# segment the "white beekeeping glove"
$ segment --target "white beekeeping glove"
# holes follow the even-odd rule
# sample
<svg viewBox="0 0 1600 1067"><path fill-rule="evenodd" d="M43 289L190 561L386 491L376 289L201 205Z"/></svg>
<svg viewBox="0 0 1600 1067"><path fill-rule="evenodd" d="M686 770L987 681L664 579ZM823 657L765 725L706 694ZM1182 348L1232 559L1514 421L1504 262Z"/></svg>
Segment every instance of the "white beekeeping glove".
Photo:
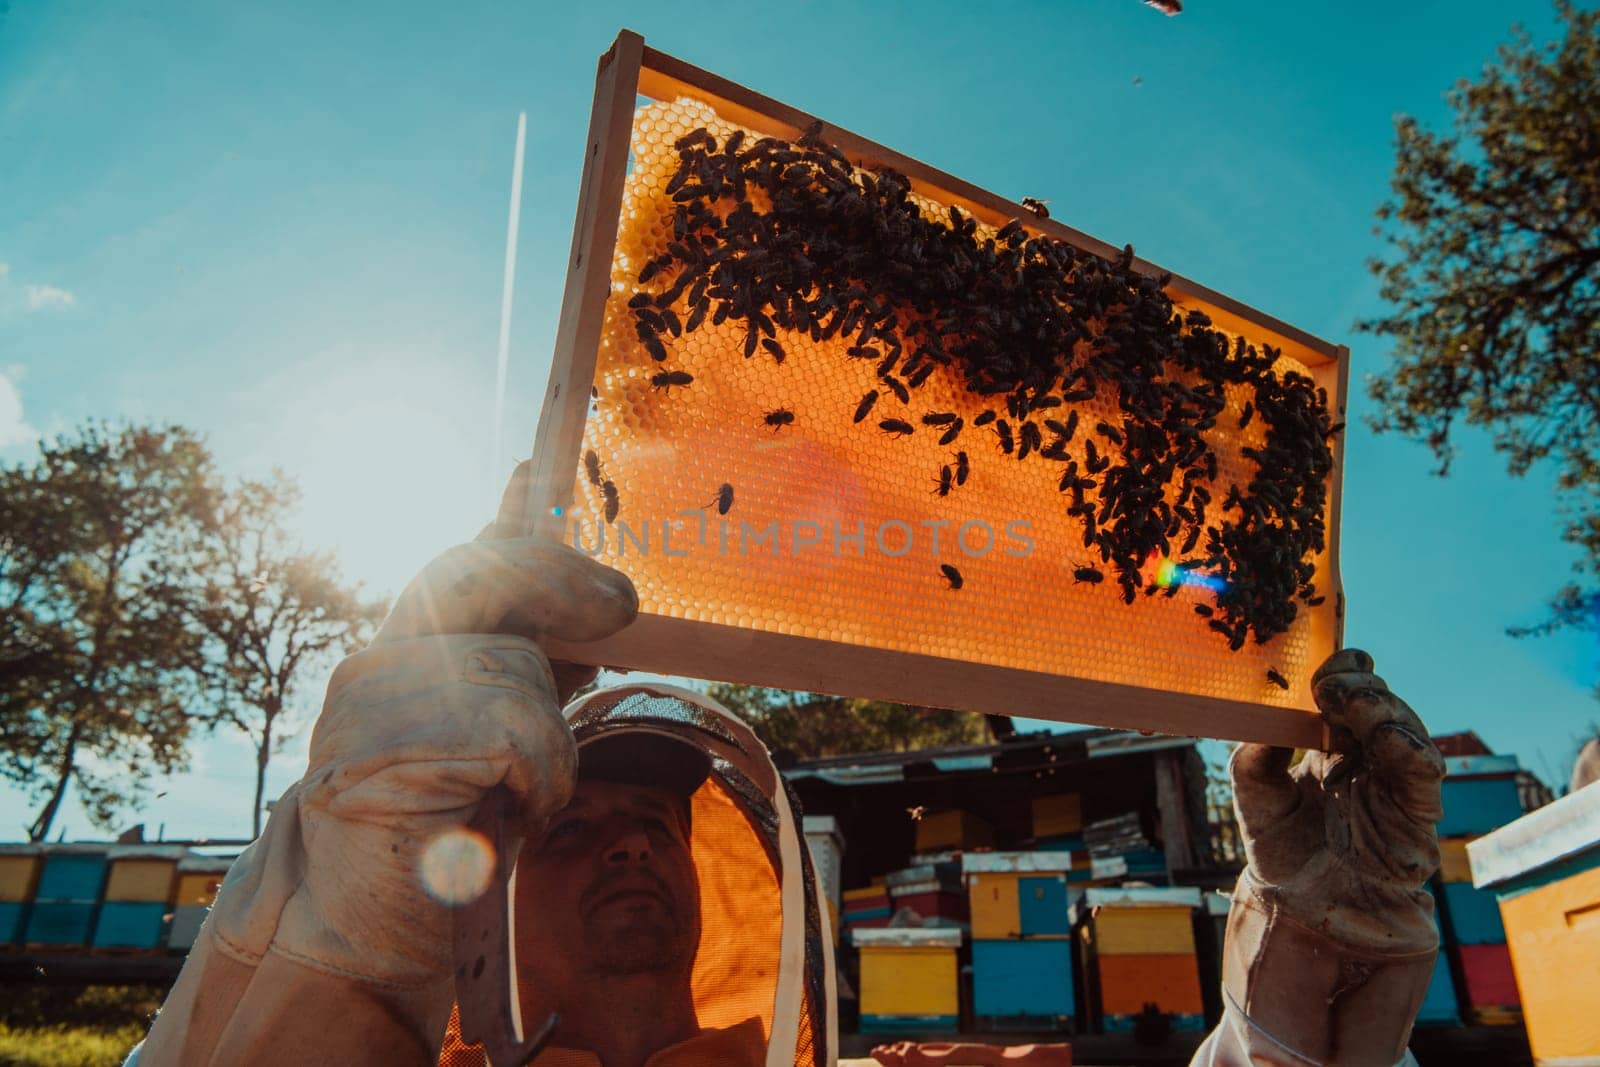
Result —
<svg viewBox="0 0 1600 1067"><path fill-rule="evenodd" d="M407 587L371 647L344 660L335 671L312 736L307 772L277 805L262 837L235 862L177 984L140 1055L139 1066L313 1062L375 1064L432 1063L452 1006L451 913L423 884L423 856L430 845L469 821L488 790L504 783L518 798L532 832L568 801L574 782L577 749L560 710L572 690L593 675L594 669L550 664L536 642L547 633L567 642L596 640L626 627L638 609L628 578L559 543L496 537L517 527L527 476L526 464L508 490L501 521L476 542L456 547L435 560Z"/></svg>
<svg viewBox="0 0 1600 1067"><path fill-rule="evenodd" d="M1444 763L1418 716L1373 671L1372 657L1353 649L1336 653L1313 676L1313 696L1332 732L1334 753L1311 752L1291 771L1289 749L1242 745L1231 761L1236 807L1249 861L1234 892L1224 951L1225 1021L1195 1056L1195 1065L1290 1064L1390 1065L1411 1061L1406 1048L1414 1018L1425 995L1438 945L1432 898L1422 887L1440 864L1435 824L1442 815L1440 792Z"/></svg>

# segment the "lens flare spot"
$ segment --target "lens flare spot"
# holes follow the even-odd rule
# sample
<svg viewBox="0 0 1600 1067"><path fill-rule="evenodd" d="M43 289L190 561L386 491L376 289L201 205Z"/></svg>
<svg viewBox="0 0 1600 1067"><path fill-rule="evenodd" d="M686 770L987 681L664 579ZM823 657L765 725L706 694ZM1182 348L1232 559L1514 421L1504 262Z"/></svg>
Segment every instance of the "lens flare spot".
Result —
<svg viewBox="0 0 1600 1067"><path fill-rule="evenodd" d="M467 829L454 829L439 834L425 848L420 861L420 876L425 889L436 901L453 906L461 906L476 900L488 887L495 871L495 857L493 847L483 835Z"/></svg>

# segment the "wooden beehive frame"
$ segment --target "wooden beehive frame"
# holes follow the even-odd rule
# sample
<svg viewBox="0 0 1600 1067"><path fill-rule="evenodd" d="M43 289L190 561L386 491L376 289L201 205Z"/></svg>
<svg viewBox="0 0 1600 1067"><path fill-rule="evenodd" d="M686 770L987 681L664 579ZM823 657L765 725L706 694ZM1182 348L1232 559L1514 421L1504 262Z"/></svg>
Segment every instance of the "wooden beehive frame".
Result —
<svg viewBox="0 0 1600 1067"><path fill-rule="evenodd" d="M618 668L992 713L1067 720L1181 735L1201 735L1301 747L1324 747L1328 734L1308 705L1287 708L985 665L643 613L629 629L602 642L578 645L548 642L552 657ZM762 134L794 140L814 117L645 46L642 36L624 30L599 62L571 254L548 386L533 451L535 476L526 519L528 531L560 538L561 518L570 509L611 277L636 100L694 97L728 120ZM830 124L824 135L857 163L890 167L910 178L914 189L959 207L991 226L1022 216L1033 231L1112 259L1120 250L1053 220L1035 220L1020 206ZM1221 330L1251 334L1303 363L1332 399L1336 418L1343 418L1349 352L1175 274L1167 290L1178 307L1202 309ZM1328 544L1321 580L1334 605L1332 648L1342 647L1343 599L1339 577L1338 541L1343 449L1336 439L1327 514ZM1150 276L1168 273L1141 259L1134 268Z"/></svg>

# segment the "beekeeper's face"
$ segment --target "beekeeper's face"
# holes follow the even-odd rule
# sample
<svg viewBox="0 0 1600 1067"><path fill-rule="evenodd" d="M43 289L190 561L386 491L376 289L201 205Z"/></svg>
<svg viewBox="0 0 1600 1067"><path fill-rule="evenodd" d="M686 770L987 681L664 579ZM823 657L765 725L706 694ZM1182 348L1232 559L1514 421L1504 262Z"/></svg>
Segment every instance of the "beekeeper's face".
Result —
<svg viewBox="0 0 1600 1067"><path fill-rule="evenodd" d="M516 936L519 974L541 986L590 976L680 972L687 983L700 937L699 884L688 845L687 802L670 791L645 786L580 780L569 805L554 817L541 835L526 844L517 869Z"/></svg>

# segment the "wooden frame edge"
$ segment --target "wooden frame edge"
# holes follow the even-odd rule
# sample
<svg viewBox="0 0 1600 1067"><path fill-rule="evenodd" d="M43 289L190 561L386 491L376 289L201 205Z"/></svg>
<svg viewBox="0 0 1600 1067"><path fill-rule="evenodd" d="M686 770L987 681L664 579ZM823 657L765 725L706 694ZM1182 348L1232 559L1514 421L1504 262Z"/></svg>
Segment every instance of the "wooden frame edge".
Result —
<svg viewBox="0 0 1600 1067"><path fill-rule="evenodd" d="M1215 722L1220 728L1203 736L1316 749L1325 745L1323 724L1316 713L1001 667L948 661L942 658L650 614L608 639L591 643L543 642L552 660L624 669L659 670L660 663L673 662L682 676L834 694L848 688L851 696L944 708L1191 736L1197 724ZM841 683L870 677L876 690Z"/></svg>
<svg viewBox="0 0 1600 1067"><path fill-rule="evenodd" d="M524 526L530 532L561 541L561 517L569 509L588 404L563 399L563 390L587 389L594 378L595 358L611 286L610 273L618 229L640 71L645 48L642 36L624 29L599 61L566 283L551 358L550 375L533 445L534 472L527 499ZM586 252L592 254L588 264L582 261Z"/></svg>

